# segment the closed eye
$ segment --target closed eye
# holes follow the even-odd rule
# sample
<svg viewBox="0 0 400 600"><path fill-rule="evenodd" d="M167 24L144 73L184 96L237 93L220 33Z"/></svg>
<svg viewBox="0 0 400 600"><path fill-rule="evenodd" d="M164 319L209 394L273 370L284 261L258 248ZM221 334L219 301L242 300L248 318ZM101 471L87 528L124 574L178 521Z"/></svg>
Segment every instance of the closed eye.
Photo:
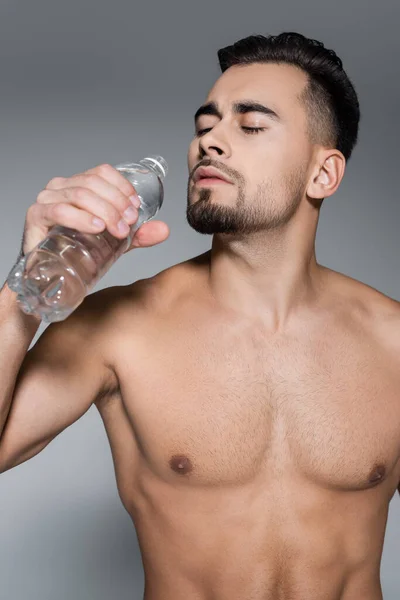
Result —
<svg viewBox="0 0 400 600"><path fill-rule="evenodd" d="M267 128L259 127L248 127L242 126L242 128L245 132L247 134L256 134L260 132L261 131L263 131ZM204 128L206 129L201 129L196 132L195 136L199 137L205 133L206 132L211 130L211 128Z"/></svg>

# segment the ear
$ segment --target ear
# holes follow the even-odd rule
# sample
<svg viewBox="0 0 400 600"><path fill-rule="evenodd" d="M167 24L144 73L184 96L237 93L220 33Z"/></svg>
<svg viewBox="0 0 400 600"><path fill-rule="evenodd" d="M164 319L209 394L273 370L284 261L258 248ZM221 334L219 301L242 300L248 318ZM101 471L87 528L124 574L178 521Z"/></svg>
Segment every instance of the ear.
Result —
<svg viewBox="0 0 400 600"><path fill-rule="evenodd" d="M343 154L337 150L325 150L318 153L316 157L315 166L308 187L306 191L308 196L313 199L321 200L334 194L339 187L345 171L346 161Z"/></svg>

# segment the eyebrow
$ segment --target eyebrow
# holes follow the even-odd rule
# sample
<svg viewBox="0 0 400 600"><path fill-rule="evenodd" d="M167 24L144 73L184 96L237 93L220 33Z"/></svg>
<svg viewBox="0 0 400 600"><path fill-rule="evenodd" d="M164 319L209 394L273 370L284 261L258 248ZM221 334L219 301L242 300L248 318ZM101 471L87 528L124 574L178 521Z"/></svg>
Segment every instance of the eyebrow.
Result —
<svg viewBox="0 0 400 600"><path fill-rule="evenodd" d="M282 120L276 112L270 108L256 101L250 100L244 100L246 101L238 102L233 104L233 112L236 114L245 114L251 112L259 112L265 114L274 121L281 122ZM194 122L196 123L200 116L205 115L211 115L222 119L222 115L216 103L217 102L210 102L201 106L196 112L194 116Z"/></svg>

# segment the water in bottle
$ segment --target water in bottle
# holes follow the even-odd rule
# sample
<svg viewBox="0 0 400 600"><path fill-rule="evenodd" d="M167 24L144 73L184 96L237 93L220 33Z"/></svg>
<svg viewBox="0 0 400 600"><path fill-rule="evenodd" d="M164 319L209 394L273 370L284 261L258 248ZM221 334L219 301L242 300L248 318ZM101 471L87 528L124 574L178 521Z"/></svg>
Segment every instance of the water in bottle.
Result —
<svg viewBox="0 0 400 600"><path fill-rule="evenodd" d="M80 305L86 295L96 284L130 245L134 234L141 225L154 217L162 205L164 193L163 182L168 170L166 161L160 156L149 156L135 163L129 162L119 164L114 167L133 184L142 205L138 210L138 220L131 226L129 235L122 240L114 237L106 230L97 234L83 233L71 228L56 225L49 230L47 237L17 263L7 278L7 283L10 289L18 293L17 300L20 307L27 314L32 314L49 323L64 320Z"/></svg>

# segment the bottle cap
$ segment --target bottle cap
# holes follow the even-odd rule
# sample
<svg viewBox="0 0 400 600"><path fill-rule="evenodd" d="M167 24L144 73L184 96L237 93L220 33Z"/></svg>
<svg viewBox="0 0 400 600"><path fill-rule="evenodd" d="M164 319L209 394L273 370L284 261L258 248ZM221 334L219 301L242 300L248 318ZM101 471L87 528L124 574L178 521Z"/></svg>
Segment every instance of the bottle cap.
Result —
<svg viewBox="0 0 400 600"><path fill-rule="evenodd" d="M160 169L163 176L165 178L168 172L168 167L167 163L163 157L161 156L146 156L144 160L152 162L152 163Z"/></svg>

